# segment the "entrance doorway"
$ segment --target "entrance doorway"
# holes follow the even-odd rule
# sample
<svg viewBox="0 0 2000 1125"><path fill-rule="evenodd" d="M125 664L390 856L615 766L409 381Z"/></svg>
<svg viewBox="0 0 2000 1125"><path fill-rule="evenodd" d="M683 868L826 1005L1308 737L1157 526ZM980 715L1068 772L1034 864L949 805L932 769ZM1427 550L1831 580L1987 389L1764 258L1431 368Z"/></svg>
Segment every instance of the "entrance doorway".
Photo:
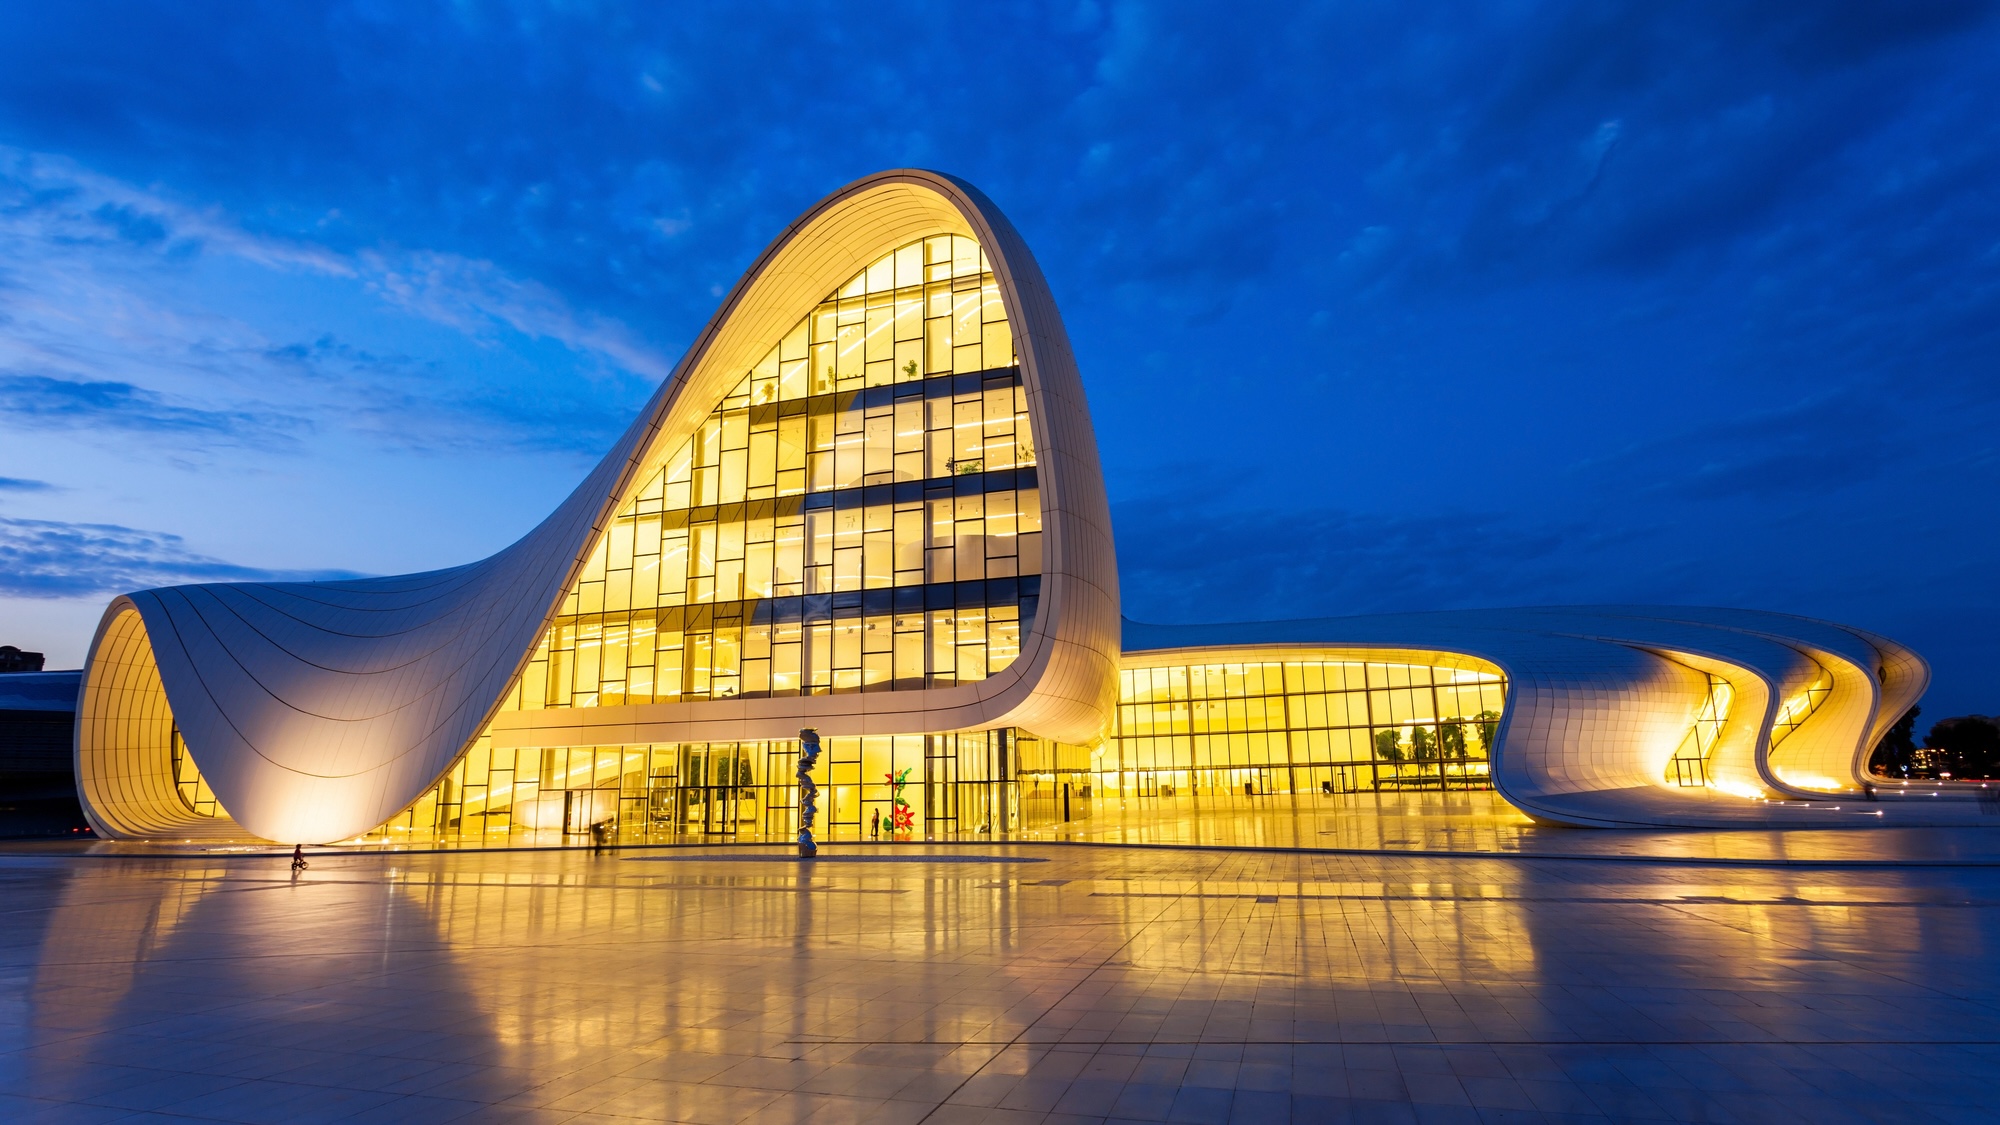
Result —
<svg viewBox="0 0 2000 1125"><path fill-rule="evenodd" d="M677 802L681 832L713 836L736 836L746 823L754 827L759 818L761 803L753 756L736 743L710 746L688 746L682 748Z"/></svg>
<svg viewBox="0 0 2000 1125"><path fill-rule="evenodd" d="M563 791L563 808L562 831L564 835L582 835L590 832L594 824L615 819L615 806L599 810L598 791L591 789L571 789ZM608 795L615 801L615 792Z"/></svg>

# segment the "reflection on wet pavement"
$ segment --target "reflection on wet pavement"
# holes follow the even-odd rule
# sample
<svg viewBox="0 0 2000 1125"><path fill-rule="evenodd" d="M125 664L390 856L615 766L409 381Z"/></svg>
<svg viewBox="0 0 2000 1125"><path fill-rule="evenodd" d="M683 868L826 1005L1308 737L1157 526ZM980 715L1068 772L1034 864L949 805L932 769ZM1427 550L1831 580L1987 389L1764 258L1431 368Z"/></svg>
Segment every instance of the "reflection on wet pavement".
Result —
<svg viewBox="0 0 2000 1125"><path fill-rule="evenodd" d="M871 862L803 863L780 853L667 851L321 855L295 880L281 856L0 854L0 1118L9 1121L779 1121L1400 1120L1983 1120L2000 1060L2000 988L1993 981L2000 866L1750 864L1758 847L1844 859L1850 844L1689 833L1617 845L1717 850L1739 862L1335 854L1032 845L864 850ZM1874 861L1985 854L1983 834L1816 833L1868 842ZM1626 833L1564 833L1593 847Z"/></svg>
<svg viewBox="0 0 2000 1125"><path fill-rule="evenodd" d="M1175 801L1099 800L1089 818L1050 828L1014 834L1013 839L1110 843L1419 852L1661 857L1771 861L1881 860L1952 862L1965 859L2000 862L2000 830L1940 830L1925 828L1722 830L1619 830L1579 829L1536 824L1491 790L1479 791L1275 795L1248 802L1234 797L1221 804L1186 797Z"/></svg>

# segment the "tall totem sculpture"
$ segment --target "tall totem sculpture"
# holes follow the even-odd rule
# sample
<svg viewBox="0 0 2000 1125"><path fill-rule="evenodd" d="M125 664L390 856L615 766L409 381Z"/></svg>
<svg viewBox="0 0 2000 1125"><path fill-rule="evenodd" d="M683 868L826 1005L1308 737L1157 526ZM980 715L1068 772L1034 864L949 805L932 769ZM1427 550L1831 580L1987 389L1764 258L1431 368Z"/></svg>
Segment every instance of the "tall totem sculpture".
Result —
<svg viewBox="0 0 2000 1125"><path fill-rule="evenodd" d="M799 855L806 858L815 857L817 849L812 830L816 818L818 787L810 775L822 748L815 728L804 728L799 731L801 746L796 771L799 789L799 808L800 816L798 838Z"/></svg>

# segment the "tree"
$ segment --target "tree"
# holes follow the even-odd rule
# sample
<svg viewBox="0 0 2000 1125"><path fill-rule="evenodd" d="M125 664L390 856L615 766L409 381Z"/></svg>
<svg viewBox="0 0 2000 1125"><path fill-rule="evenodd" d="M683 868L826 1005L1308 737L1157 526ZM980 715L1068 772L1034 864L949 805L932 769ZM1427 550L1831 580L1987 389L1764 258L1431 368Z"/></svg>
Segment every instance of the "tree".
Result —
<svg viewBox="0 0 2000 1125"><path fill-rule="evenodd" d="M1439 728L1440 756L1449 759L1462 759L1466 757L1467 740L1466 736L1465 723L1461 718L1445 721Z"/></svg>
<svg viewBox="0 0 2000 1125"><path fill-rule="evenodd" d="M1923 775L1918 748L1914 739L1914 726L1921 708L1913 706L1886 732L1871 755L1868 768L1874 775L1889 778L1911 778Z"/></svg>
<svg viewBox="0 0 2000 1125"><path fill-rule="evenodd" d="M1399 763L1404 760L1405 753L1400 741L1400 733L1395 727L1376 731L1373 737L1374 745L1377 753L1383 760L1394 763Z"/></svg>
<svg viewBox="0 0 2000 1125"><path fill-rule="evenodd" d="M1482 745L1486 753L1490 758L1497 738L1497 731L1501 717L1500 713L1489 709L1481 711L1476 718Z"/></svg>
<svg viewBox="0 0 2000 1125"><path fill-rule="evenodd" d="M1432 728L1420 725L1412 729L1412 756L1419 761L1427 760L1437 756L1437 740Z"/></svg>
<svg viewBox="0 0 2000 1125"><path fill-rule="evenodd" d="M1987 779L2000 777L2000 723L1984 715L1970 715L1939 720L1924 739L1926 763L1939 777L1947 774L1954 779Z"/></svg>

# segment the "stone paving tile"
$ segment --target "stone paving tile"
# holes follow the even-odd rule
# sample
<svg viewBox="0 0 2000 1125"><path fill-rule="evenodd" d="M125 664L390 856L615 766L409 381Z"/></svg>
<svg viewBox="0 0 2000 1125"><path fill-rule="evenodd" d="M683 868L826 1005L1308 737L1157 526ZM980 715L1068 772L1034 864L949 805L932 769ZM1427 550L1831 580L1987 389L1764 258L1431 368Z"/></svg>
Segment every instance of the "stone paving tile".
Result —
<svg viewBox="0 0 2000 1125"><path fill-rule="evenodd" d="M563 1122L1199 1122L1960 1122L1997 1120L1990 1075L2000 1071L2000 989L1989 970L2000 921L2000 868L1757 866L998 845L1039 859L1033 879L999 878L979 864L840 864L813 873L814 893L798 895L796 865L704 864L696 853L485 853L323 856L300 881L273 880L267 862L229 858L0 860L18 906L0 918L0 1121ZM1688 857L1780 845L1690 837L1664 849ZM1882 834L1924 855L1991 848ZM1624 848L1610 834L1563 847Z"/></svg>

